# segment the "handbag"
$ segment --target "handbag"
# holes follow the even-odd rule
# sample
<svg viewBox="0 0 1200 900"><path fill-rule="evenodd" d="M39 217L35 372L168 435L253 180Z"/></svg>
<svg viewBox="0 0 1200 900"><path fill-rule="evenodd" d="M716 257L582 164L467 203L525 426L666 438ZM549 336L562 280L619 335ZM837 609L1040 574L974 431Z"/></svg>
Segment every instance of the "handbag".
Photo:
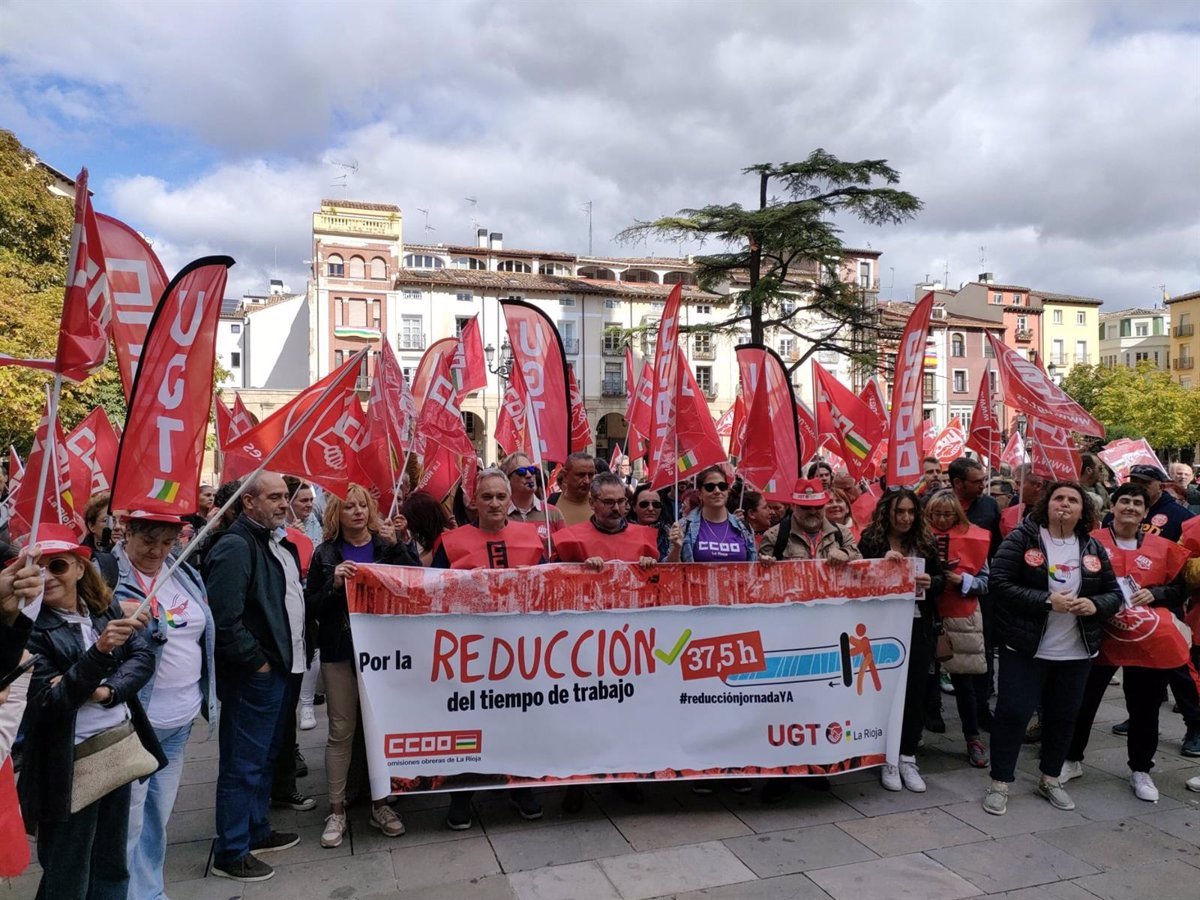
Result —
<svg viewBox="0 0 1200 900"><path fill-rule="evenodd" d="M954 651L950 636L943 629L937 633L934 656L935 660L940 663L944 663L954 658Z"/></svg>
<svg viewBox="0 0 1200 900"><path fill-rule="evenodd" d="M76 746L72 780L71 813L76 813L124 785L153 774L160 767L157 758L146 749L131 720L86 739Z"/></svg>

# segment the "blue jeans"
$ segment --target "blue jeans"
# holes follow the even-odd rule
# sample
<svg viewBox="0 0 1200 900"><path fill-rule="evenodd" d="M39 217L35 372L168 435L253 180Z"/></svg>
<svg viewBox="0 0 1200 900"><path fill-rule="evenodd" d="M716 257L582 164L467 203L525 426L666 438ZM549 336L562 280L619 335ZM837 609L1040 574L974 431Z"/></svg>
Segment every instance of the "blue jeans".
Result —
<svg viewBox="0 0 1200 900"><path fill-rule="evenodd" d="M227 866L248 854L251 844L265 839L270 835L269 810L274 761L280 749L285 714L294 714L294 710L284 710L288 681L285 673L271 671L217 680L218 694L222 705L218 732L220 757L215 803L216 832L214 863Z"/></svg>
<svg viewBox="0 0 1200 900"><path fill-rule="evenodd" d="M37 857L43 871L36 895L37 900L124 900L128 895L128 872L126 862L126 836L129 817L130 787L125 785L70 816L64 822L40 822L38 826Z"/></svg>
<svg viewBox="0 0 1200 900"><path fill-rule="evenodd" d="M150 900L165 898L163 869L165 865L167 824L175 801L183 768L185 751L192 728L190 723L171 729L155 729L156 735L168 761L167 766L142 782L132 784L128 836L129 897Z"/></svg>

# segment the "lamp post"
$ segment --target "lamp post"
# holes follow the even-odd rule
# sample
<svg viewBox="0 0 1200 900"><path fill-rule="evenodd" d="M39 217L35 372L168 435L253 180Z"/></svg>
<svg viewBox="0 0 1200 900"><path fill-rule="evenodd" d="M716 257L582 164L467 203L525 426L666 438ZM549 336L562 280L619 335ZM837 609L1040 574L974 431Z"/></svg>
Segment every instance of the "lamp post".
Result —
<svg viewBox="0 0 1200 900"><path fill-rule="evenodd" d="M484 349L485 360L488 371L499 379L498 389L497 424L503 406L505 393L505 383L513 374L514 361L511 351L511 343L506 335L501 343L501 353L498 365L492 366L497 357L495 347L489 342ZM493 440L495 428L493 425Z"/></svg>

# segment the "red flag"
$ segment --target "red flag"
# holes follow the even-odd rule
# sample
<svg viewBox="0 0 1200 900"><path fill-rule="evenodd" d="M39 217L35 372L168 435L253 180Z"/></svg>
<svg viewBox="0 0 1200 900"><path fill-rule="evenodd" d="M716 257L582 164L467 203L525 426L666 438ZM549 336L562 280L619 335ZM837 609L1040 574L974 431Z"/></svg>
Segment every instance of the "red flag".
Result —
<svg viewBox="0 0 1200 900"><path fill-rule="evenodd" d="M733 433L733 427L735 420L739 417L738 406L741 399L741 387L739 386L735 401L715 422L718 435L723 438L730 438Z"/></svg>
<svg viewBox="0 0 1200 900"><path fill-rule="evenodd" d="M924 399L924 356L927 333L935 296L930 291L916 306L906 325L898 349L888 432L888 451L886 481L889 486L913 486L922 476L924 450L921 439Z"/></svg>
<svg viewBox="0 0 1200 900"><path fill-rule="evenodd" d="M82 531L76 515L76 504L72 494L72 482L69 457L60 423L55 419L52 440L49 425L49 398L46 405L27 462L27 472L20 480L12 508L12 516L9 526L11 537L18 539L29 534L36 517L41 525L54 523ZM45 492L41 498L37 497L43 458L49 454ZM40 500L40 514L36 511Z"/></svg>
<svg viewBox="0 0 1200 900"><path fill-rule="evenodd" d="M885 397L877 376L871 376L859 394L860 399L869 407L879 420L881 433L886 433L888 425L888 415Z"/></svg>
<svg viewBox="0 0 1200 900"><path fill-rule="evenodd" d="M572 430L572 401L566 360L560 336L554 324L543 310L524 301L506 299L501 301L514 360L514 377L522 378L524 394L533 419L529 424L540 444L540 459L562 463L573 449Z"/></svg>
<svg viewBox="0 0 1200 900"><path fill-rule="evenodd" d="M1096 455L1117 474L1119 480L1123 482L1127 480L1132 466L1141 464L1154 466L1166 472L1167 470L1145 438L1137 440L1122 439L1109 444Z"/></svg>
<svg viewBox="0 0 1200 900"><path fill-rule="evenodd" d="M199 258L183 268L169 284L150 324L134 383L114 474L110 509L183 516L197 509L198 488L213 392L216 330L229 268L235 262L227 256Z"/></svg>
<svg viewBox="0 0 1200 900"><path fill-rule="evenodd" d="M428 493L440 501L445 500L451 493L461 477L464 457L435 443L430 445L428 453L423 461L424 469L416 489Z"/></svg>
<svg viewBox="0 0 1200 900"><path fill-rule="evenodd" d="M678 465L677 457L683 447L677 435L677 425L681 412L678 407L681 377L679 371L680 356L675 352L679 346L679 311L681 302L682 284L677 284L669 294L659 326L655 356L651 427L649 438L649 455L648 476L654 485L660 487L676 481L683 466Z"/></svg>
<svg viewBox="0 0 1200 900"><path fill-rule="evenodd" d="M585 450L592 442L592 433L582 395L573 369L568 366L567 371L571 400L571 446L574 451Z"/></svg>
<svg viewBox="0 0 1200 900"><path fill-rule="evenodd" d="M464 325L455 347L451 365L451 369L456 389L456 404L461 406L462 401L471 393L486 388L488 381L488 373L477 315L469 319Z"/></svg>
<svg viewBox="0 0 1200 900"><path fill-rule="evenodd" d="M626 413L627 431L626 449L631 459L644 458L648 451L649 436L652 426L652 406L654 386L654 371L649 362L643 360L640 379L636 382L631 382L629 402Z"/></svg>
<svg viewBox="0 0 1200 900"><path fill-rule="evenodd" d="M114 474L119 444L119 438L103 407L98 406L66 436L65 446L74 460L78 460L83 473L83 483L76 481L73 473L73 495L80 500L111 489L111 481Z"/></svg>
<svg viewBox="0 0 1200 900"><path fill-rule="evenodd" d="M391 415L385 395L383 364L375 366L366 411L367 435L361 449L352 459L351 480L363 486L375 499L380 510L386 515L392 508L395 497L395 488L402 465L399 452L393 449L391 438L392 428L389 421Z"/></svg>
<svg viewBox="0 0 1200 900"><path fill-rule="evenodd" d="M609 464L611 471L618 472L618 468L625 457L618 442L614 442Z"/></svg>
<svg viewBox="0 0 1200 900"><path fill-rule="evenodd" d="M237 438L253 427L254 423L242 403L240 395L235 395L235 411L230 411L218 397L215 402L215 422L218 447L223 454L221 476L222 480L226 482L237 480L254 471L258 466L254 458L238 449Z"/></svg>
<svg viewBox="0 0 1200 900"><path fill-rule="evenodd" d="M443 356L453 357L458 347L458 338L443 338L433 343L427 348L418 364L412 383L412 393L418 409L423 403L428 389L429 383Z"/></svg>
<svg viewBox="0 0 1200 900"><path fill-rule="evenodd" d="M169 281L161 263L148 243L133 229L119 220L97 212L96 221L111 292L112 304L111 334L127 403L130 397L134 378L152 316L166 289Z"/></svg>
<svg viewBox="0 0 1200 900"><path fill-rule="evenodd" d="M1033 473L1055 481L1075 481L1079 478L1081 459L1080 454L1073 442L1067 429L1050 422L1029 418L1027 433L1031 441L1030 452Z"/></svg>
<svg viewBox="0 0 1200 900"><path fill-rule="evenodd" d="M803 450L795 410L795 399L790 380L782 361L774 351L762 345L744 344L736 348L742 386L748 398L745 426L746 433L755 435L755 440L742 444L739 468L745 479L760 490L767 499L790 503L803 460Z"/></svg>
<svg viewBox="0 0 1200 900"><path fill-rule="evenodd" d="M385 406L392 450L398 458L407 453L413 451L419 410L399 363L389 343L384 340L376 370L382 378L383 401Z"/></svg>
<svg viewBox="0 0 1200 900"><path fill-rule="evenodd" d="M271 470L293 475L303 480L318 484L340 497L344 497L349 481L348 456L361 448L366 438L366 425L355 389L362 362L368 350L364 348L356 353L338 368L299 394L288 403L238 438L237 447L261 464L266 463Z"/></svg>
<svg viewBox="0 0 1200 900"><path fill-rule="evenodd" d="M729 456L732 463L736 466L739 462L743 452L746 423L745 419L746 407L743 388L740 384L731 411L731 420L729 426ZM718 432L720 436L720 427L718 422Z"/></svg>
<svg viewBox="0 0 1200 900"><path fill-rule="evenodd" d="M450 357L442 356L430 380L425 400L421 408L417 431L426 439L426 456L431 459L434 454L429 445L429 441L459 456L475 455L474 447L466 433L461 413L455 403L456 391L450 368ZM453 468L458 469L457 463Z"/></svg>
<svg viewBox="0 0 1200 900"><path fill-rule="evenodd" d="M525 441L526 421L524 396L519 393L520 379L508 379L493 437L506 455L525 450Z"/></svg>
<svg viewBox="0 0 1200 900"><path fill-rule="evenodd" d="M112 311L111 298L100 237L88 190L88 174L85 167L76 179L75 214L63 307L56 357L56 371L71 381L82 381L105 364L108 353L108 331Z"/></svg>
<svg viewBox="0 0 1200 900"><path fill-rule="evenodd" d="M996 357L1006 405L1024 412L1028 416L1090 436L1104 437L1105 431L1103 426L1050 379L1040 367L1009 348L988 332L986 336Z"/></svg>
<svg viewBox="0 0 1200 900"><path fill-rule="evenodd" d="M966 447L973 450L981 456L987 458L989 465L996 465L1001 457L1002 450L1000 426L996 413L995 401L991 391L990 362L981 380L980 387L971 419L970 433L966 442Z"/></svg>
<svg viewBox="0 0 1200 900"><path fill-rule="evenodd" d="M883 435L881 422L871 408L818 363L813 361L814 385L818 398L818 410L823 400L832 419L838 443L841 448L838 452L845 462L849 473L856 479L861 479L868 469L873 452Z"/></svg>
<svg viewBox="0 0 1200 900"><path fill-rule="evenodd" d="M14 447L10 446L10 453L8 473L8 493L0 505L7 514L7 518L11 519L14 509L19 489L24 473L24 468Z"/></svg>
<svg viewBox="0 0 1200 900"><path fill-rule="evenodd" d="M706 467L727 462L727 455L718 435L706 401L699 389L681 348L675 345L677 390L673 405L678 417L673 427L678 441L678 456L673 445L669 455L674 461L674 469L662 469L650 480L654 489L661 489Z"/></svg>
<svg viewBox="0 0 1200 900"><path fill-rule="evenodd" d="M795 404L796 419L801 438L801 459L802 463L816 454L819 444L816 428L816 421L814 412L801 400L797 398Z"/></svg>
<svg viewBox="0 0 1200 900"><path fill-rule="evenodd" d="M1000 456L1000 463L1014 469L1019 465L1026 463L1028 460L1021 434L1014 430Z"/></svg>
<svg viewBox="0 0 1200 900"><path fill-rule="evenodd" d="M931 452L939 461L943 467L963 455L966 444L966 438L960 420L956 417L951 419L946 428L942 430L935 440Z"/></svg>

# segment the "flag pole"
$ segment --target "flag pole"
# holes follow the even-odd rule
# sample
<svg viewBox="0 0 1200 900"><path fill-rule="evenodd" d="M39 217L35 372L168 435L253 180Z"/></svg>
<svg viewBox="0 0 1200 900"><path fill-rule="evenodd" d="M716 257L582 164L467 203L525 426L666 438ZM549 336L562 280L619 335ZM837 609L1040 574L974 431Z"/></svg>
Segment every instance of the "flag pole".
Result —
<svg viewBox="0 0 1200 900"><path fill-rule="evenodd" d="M289 440L307 421L337 387L339 382L335 379L295 422L253 472L243 478L237 488L222 506L213 513L205 525L173 560L162 576L156 578L146 596L133 615L127 618L136 618L148 609L151 602L156 596L160 585L168 583L190 555L199 547L203 539L213 532L223 516L240 497L250 482L267 467ZM345 365L362 361L351 358Z"/></svg>
<svg viewBox="0 0 1200 900"><path fill-rule="evenodd" d="M393 501L388 516L389 520L395 516L400 500L400 489L404 475L407 471L412 458L413 452L410 446L405 456L403 466L394 481L393 488Z"/></svg>
<svg viewBox="0 0 1200 900"><path fill-rule="evenodd" d="M42 456L30 534L30 542L34 544L37 540L37 533L41 523L42 511L51 458L56 449L57 439L56 424L63 377L61 372L56 372L53 381L53 388L47 386L47 421L46 444L42 449Z"/></svg>
<svg viewBox="0 0 1200 900"><path fill-rule="evenodd" d="M538 470L540 482L544 466L541 454L540 439L538 435L536 420L529 393L526 389L525 395L526 409L526 421L527 433L530 439L531 449L535 465ZM545 518L546 528L546 538L547 559L552 555L551 526L548 507L549 490L547 485L546 497L542 499L542 510Z"/></svg>

